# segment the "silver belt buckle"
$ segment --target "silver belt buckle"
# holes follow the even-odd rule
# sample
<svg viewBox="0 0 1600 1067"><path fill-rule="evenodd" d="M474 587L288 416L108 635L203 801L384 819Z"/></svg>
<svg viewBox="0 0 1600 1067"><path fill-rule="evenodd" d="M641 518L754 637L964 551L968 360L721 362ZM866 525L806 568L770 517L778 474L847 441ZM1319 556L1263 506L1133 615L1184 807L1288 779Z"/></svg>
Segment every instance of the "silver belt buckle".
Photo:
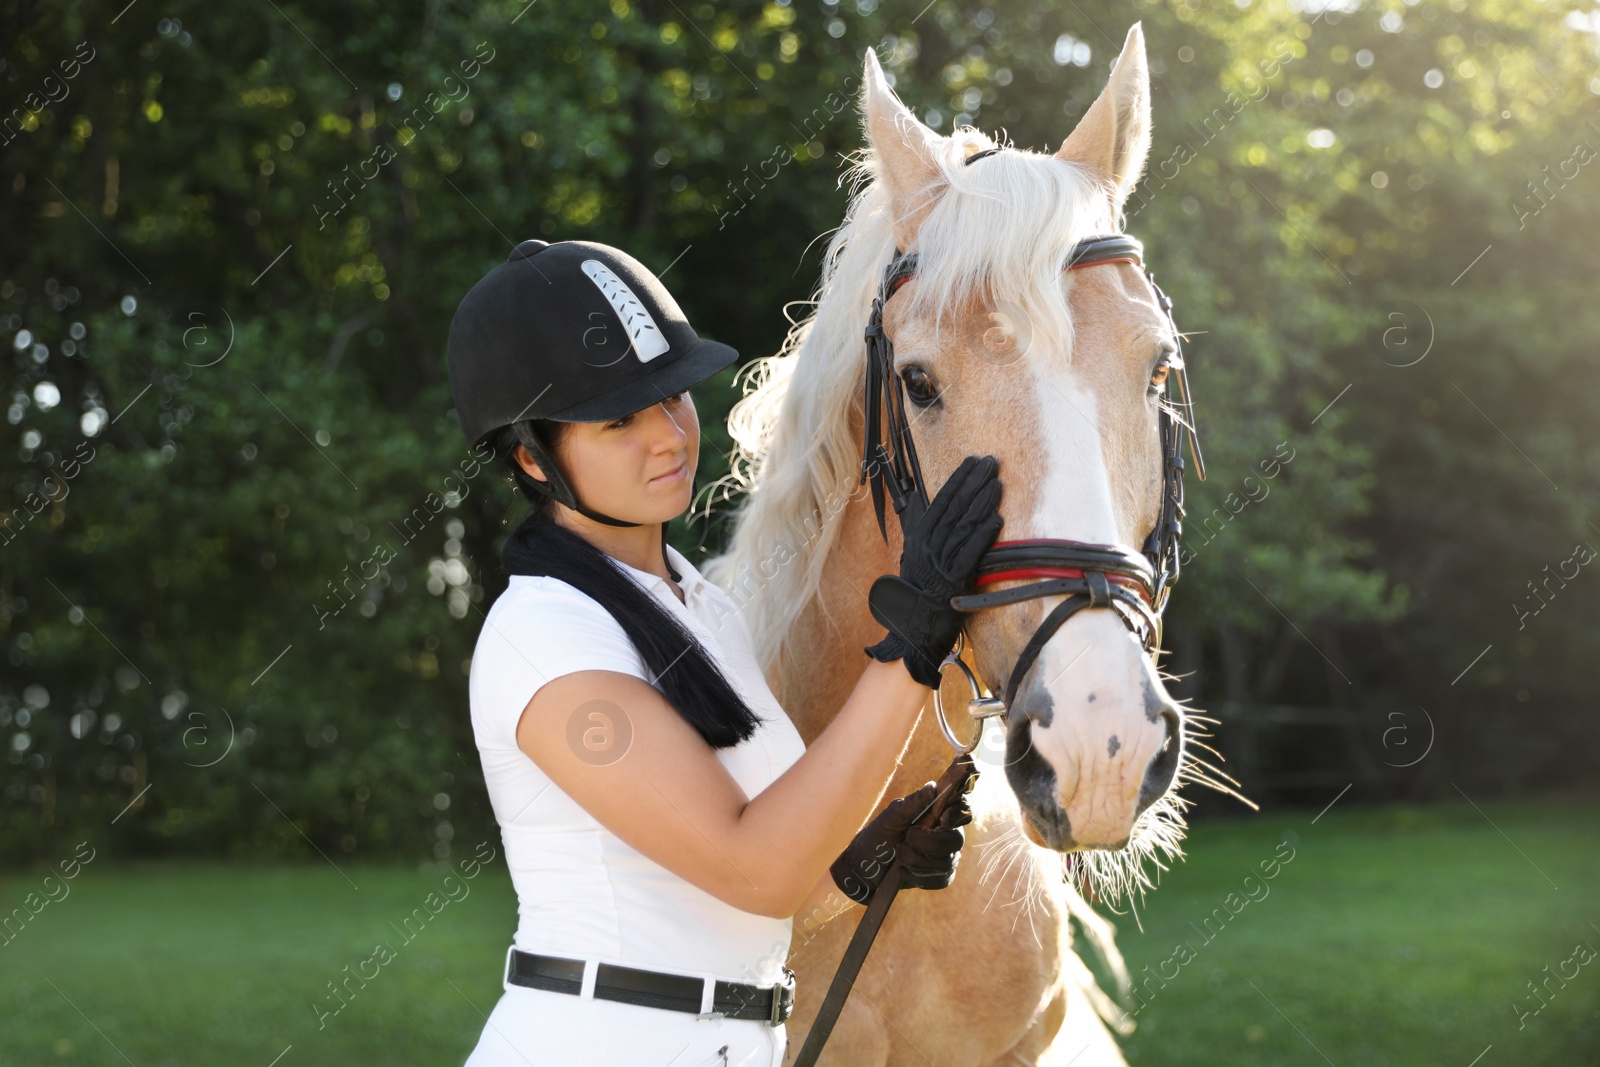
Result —
<svg viewBox="0 0 1600 1067"><path fill-rule="evenodd" d="M783 970L783 977L778 984L773 987L773 994L770 1017L770 1026L777 1027L782 1025L784 1021L782 1010L785 992L792 996L795 988L795 977L794 972L785 966Z"/></svg>

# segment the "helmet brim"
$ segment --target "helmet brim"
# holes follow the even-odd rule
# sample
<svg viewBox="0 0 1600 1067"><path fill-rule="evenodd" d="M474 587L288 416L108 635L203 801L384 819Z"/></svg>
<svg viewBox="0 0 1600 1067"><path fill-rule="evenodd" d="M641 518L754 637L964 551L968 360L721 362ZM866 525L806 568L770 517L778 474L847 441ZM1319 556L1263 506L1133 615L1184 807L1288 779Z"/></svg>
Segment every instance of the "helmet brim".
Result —
<svg viewBox="0 0 1600 1067"><path fill-rule="evenodd" d="M597 422L614 420L647 408L708 379L740 359L740 353L730 346L702 337L688 352L661 367L658 372L623 385L609 392L559 412L542 416L550 420L564 422Z"/></svg>

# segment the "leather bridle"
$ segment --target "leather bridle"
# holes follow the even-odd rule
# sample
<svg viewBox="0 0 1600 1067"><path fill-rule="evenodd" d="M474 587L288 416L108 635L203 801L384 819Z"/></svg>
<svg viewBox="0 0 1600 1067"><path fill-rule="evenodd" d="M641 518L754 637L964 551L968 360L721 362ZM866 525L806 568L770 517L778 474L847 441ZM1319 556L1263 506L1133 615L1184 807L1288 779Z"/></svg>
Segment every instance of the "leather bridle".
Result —
<svg viewBox="0 0 1600 1067"><path fill-rule="evenodd" d="M940 780L936 799L918 818L917 825L933 825L950 803L976 783L977 768L970 755L983 737L983 719L1006 716L1017 689L1045 644L1072 615L1087 608L1111 608L1150 653L1159 646L1162 615L1170 587L1179 574L1178 546L1184 514L1182 439L1186 438L1198 477L1204 478L1204 466L1194 429L1193 408L1171 303L1148 270L1143 271L1169 324L1173 346L1159 419L1163 482L1160 512L1142 550L1061 539L997 540L981 558L975 588L1028 579L1029 584L952 597L950 606L962 611L975 611L1062 593L1067 597L1048 612L1014 664L1002 698L982 697L979 681L961 657L965 637L940 666L958 665L972 687L969 715L980 724L974 739L965 743L955 736L944 714L940 686L933 689L935 718L956 756ZM897 251L884 272L865 332L867 351L865 426L861 483L871 479L874 508L886 542L885 489L901 517L913 493L929 502L906 413L903 382L894 373L892 346L883 329L884 308L893 294L916 274L917 255ZM814 1067L900 887L899 862L892 862L851 939L794 1067ZM1112 234L1079 240L1067 257L1065 271L1119 262L1143 268L1143 246L1130 235ZM967 157L967 164L1002 150L991 148ZM1174 403L1169 386L1175 377L1180 392Z"/></svg>
<svg viewBox="0 0 1600 1067"><path fill-rule="evenodd" d="M1204 479L1204 465L1195 431L1193 405L1170 299L1155 283L1152 271L1143 271L1168 322L1174 347L1165 390L1176 378L1178 397L1166 393L1158 417L1164 479L1160 513L1141 550L1062 539L997 540L981 559L975 589L1028 578L1031 584L955 596L949 603L960 611L975 611L1058 594L1068 595L1045 616L1024 648L1010 674L996 713L1003 715L1045 643L1071 616L1086 608L1111 608L1150 652L1160 645L1162 615L1171 585L1179 575L1178 547L1184 510L1182 439L1186 438L1197 476ZM865 435L861 484L869 479L880 530L887 541L884 502L886 488L899 516L913 493L929 501L907 419L903 383L894 372L892 345L883 329L884 308L895 292L915 275L919 256L898 251L885 269L865 333L867 348ZM1075 245L1062 269L1075 270L1119 262L1143 268L1143 244L1125 233L1084 238ZM940 713L941 725L953 745L957 745ZM971 163L988 151L967 158Z"/></svg>

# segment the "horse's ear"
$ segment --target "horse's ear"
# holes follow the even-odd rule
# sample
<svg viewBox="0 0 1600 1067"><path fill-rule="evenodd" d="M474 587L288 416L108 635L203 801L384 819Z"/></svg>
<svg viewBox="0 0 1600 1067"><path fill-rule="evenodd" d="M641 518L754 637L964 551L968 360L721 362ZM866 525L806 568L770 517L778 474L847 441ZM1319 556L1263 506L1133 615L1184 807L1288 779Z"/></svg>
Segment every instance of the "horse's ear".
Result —
<svg viewBox="0 0 1600 1067"><path fill-rule="evenodd" d="M936 200L943 173L939 164L943 139L919 120L898 98L890 87L874 50L868 47L865 57L862 108L866 137L878 164L878 179L886 184L890 192L896 242L900 250L908 249L928 211Z"/></svg>
<svg viewBox="0 0 1600 1067"><path fill-rule="evenodd" d="M1063 144L1056 157L1085 167L1093 176L1108 185L1114 207L1119 213L1146 163L1151 139L1151 116L1149 76L1141 24L1136 22L1129 30L1123 48L1112 69L1107 84Z"/></svg>

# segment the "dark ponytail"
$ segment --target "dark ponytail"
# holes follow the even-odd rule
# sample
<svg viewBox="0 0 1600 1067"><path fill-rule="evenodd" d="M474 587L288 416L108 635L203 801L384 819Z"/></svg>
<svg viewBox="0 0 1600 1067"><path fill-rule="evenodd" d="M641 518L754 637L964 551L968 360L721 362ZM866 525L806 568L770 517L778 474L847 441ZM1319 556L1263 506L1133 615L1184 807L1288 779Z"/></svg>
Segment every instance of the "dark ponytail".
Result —
<svg viewBox="0 0 1600 1067"><path fill-rule="evenodd" d="M539 483L524 471L514 457L520 443L512 427L504 427L490 436L497 455L502 456L516 485L532 506L530 513L505 540L501 556L507 574L552 576L563 581L600 603L620 625L670 703L713 749L733 747L751 737L761 722L726 678L700 642L663 605L589 541L554 521L555 502L538 488ZM553 454L564 424L536 419L530 424L547 453Z"/></svg>

